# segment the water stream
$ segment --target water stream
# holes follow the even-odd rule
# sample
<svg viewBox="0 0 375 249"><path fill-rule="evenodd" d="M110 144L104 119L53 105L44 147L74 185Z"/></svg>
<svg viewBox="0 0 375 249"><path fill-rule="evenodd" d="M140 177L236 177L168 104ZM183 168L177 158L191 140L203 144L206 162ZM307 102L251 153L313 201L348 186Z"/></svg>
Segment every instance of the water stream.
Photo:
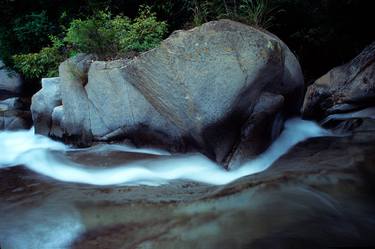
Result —
<svg viewBox="0 0 375 249"><path fill-rule="evenodd" d="M6 131L0 132L0 168L22 165L33 171L60 181L80 183L95 185L156 185L165 184L173 180L181 179L216 185L226 184L244 176L257 173L265 170L297 143L312 137L327 136L331 134L315 123L297 118L287 120L281 134L266 151L255 159L247 162L233 170L227 171L201 154L171 155L167 152L150 149L139 149L124 145L107 145L95 148L99 151L116 151L137 152L164 156L157 159L148 159L108 168L102 167L92 167L75 162L63 155L64 153L77 151L83 149L75 149L40 135L35 135L33 130L25 131Z"/></svg>

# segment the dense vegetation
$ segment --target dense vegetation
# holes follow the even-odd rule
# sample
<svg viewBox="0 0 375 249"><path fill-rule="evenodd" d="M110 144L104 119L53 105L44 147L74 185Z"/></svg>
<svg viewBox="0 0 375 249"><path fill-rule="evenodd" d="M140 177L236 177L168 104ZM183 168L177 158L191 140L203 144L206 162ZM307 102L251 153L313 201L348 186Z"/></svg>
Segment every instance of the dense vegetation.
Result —
<svg viewBox="0 0 375 249"><path fill-rule="evenodd" d="M375 38L375 30L372 26L373 20L374 0L176 0L34 0L2 0L0 11L0 57L30 79L56 75L58 64L67 57L79 52L95 53L104 59L127 55L147 50L154 47L173 30L192 27L214 19L229 18L270 30L284 40L298 56L303 66L307 79L314 79L333 67L347 61Z"/></svg>

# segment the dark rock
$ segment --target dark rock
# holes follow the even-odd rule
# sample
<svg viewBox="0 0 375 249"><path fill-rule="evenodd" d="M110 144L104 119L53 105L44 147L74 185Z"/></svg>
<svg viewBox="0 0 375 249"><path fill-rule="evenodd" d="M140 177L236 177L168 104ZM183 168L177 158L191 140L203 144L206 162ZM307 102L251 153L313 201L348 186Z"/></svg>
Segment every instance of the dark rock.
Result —
<svg viewBox="0 0 375 249"><path fill-rule="evenodd" d="M266 150L266 149L279 134L282 128L283 127L276 127L283 124L284 121L278 122L281 115L280 110L283 110L284 96L280 95L271 94L267 92L261 95L251 115L242 128L241 134L241 138L236 146L233 147L233 154L228 157L225 166L229 165L229 168L233 168L242 164L246 160L253 158Z"/></svg>
<svg viewBox="0 0 375 249"><path fill-rule="evenodd" d="M320 78L312 85L308 89L305 98L302 110L303 114L306 118L311 118L320 120L332 114L343 113L355 111L372 106L375 106L375 42L366 48L355 58L350 62L342 66L333 69L325 75Z"/></svg>

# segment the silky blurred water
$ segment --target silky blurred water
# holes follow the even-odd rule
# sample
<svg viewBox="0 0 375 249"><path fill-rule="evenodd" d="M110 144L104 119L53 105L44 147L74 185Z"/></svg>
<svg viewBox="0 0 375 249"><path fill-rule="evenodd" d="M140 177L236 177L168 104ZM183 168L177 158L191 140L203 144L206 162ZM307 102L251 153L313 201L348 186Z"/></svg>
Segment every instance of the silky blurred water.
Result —
<svg viewBox="0 0 375 249"><path fill-rule="evenodd" d="M0 132L0 167L10 167L18 165L23 165L29 169L40 174L45 175L60 181L99 185L156 185L165 184L173 180L181 179L216 185L226 184L244 176L257 173L265 170L297 143L312 137L326 136L330 133L313 122L296 118L286 121L284 129L281 134L266 151L255 159L247 162L233 170L227 171L201 154L170 155L169 153L161 150L141 149L123 145L107 145L95 148L99 151L118 151L135 152L165 156L158 159L148 159L116 166L112 168L92 167L74 162L61 153L57 156L56 152L78 151L83 149L73 149L61 143L40 135L35 135L33 130L25 131L6 131Z"/></svg>

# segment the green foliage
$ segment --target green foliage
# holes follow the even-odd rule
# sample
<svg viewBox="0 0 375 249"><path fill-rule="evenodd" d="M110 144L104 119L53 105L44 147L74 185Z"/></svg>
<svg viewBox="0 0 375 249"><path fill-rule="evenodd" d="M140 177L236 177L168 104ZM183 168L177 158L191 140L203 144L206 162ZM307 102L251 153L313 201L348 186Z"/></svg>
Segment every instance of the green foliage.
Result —
<svg viewBox="0 0 375 249"><path fill-rule="evenodd" d="M167 26L166 22L158 21L155 13L151 12L150 7L146 6L141 6L138 17L137 17L132 21L131 25L123 29L123 31L118 33L118 38L120 42L120 47L123 52L132 51L143 52L158 46L164 37L167 31Z"/></svg>
<svg viewBox="0 0 375 249"><path fill-rule="evenodd" d="M101 56L108 56L116 53L120 50L119 43L117 39L117 32L119 28L118 26L123 25L125 26L127 22L127 18L117 17L113 20L108 12L100 11L98 14L91 18L85 20L77 19L72 21L68 29L67 34L64 40L70 45L71 45L73 50L80 52L91 53L95 53Z"/></svg>
<svg viewBox="0 0 375 249"><path fill-rule="evenodd" d="M158 45L166 33L167 27L165 22L158 21L155 14L151 11L150 7L144 6L140 9L139 16L132 20L127 17L120 15L112 17L110 13L101 11L94 17L84 20L78 19L72 21L68 30L65 40L72 47L73 51L88 53L94 53L102 57L110 57L122 52L135 51L140 52L148 50Z"/></svg>
<svg viewBox="0 0 375 249"><path fill-rule="evenodd" d="M36 79L44 77L53 77L58 76L58 66L65 58L60 51L63 44L62 41L55 37L50 37L53 43L53 46L43 48L40 52L36 53L23 54L15 55L13 57L14 67L20 72L28 79Z"/></svg>
<svg viewBox="0 0 375 249"><path fill-rule="evenodd" d="M18 18L14 20L13 31L18 43L22 46L22 52L28 51L32 51L36 48L38 49L46 45L49 41L48 36L52 33L53 29L53 25L49 21L47 16L46 11L43 11L39 13L32 13Z"/></svg>

